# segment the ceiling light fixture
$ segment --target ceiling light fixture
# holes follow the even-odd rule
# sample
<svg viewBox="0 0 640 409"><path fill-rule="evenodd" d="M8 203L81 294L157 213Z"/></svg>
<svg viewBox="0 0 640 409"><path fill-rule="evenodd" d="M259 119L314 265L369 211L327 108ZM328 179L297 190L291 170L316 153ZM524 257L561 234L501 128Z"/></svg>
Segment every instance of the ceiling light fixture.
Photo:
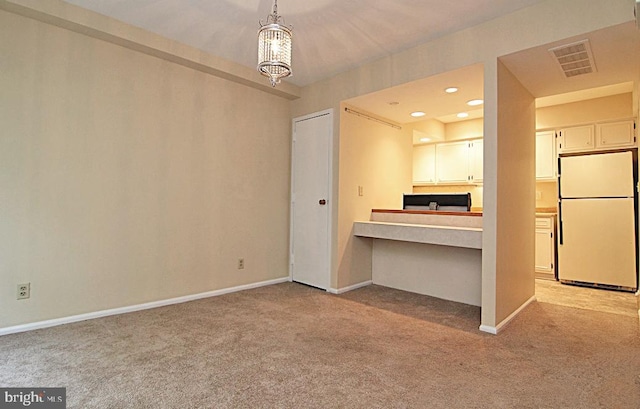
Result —
<svg viewBox="0 0 640 409"><path fill-rule="evenodd" d="M476 106L484 104L482 99L474 99L467 102L467 105L472 106Z"/></svg>
<svg viewBox="0 0 640 409"><path fill-rule="evenodd" d="M416 118L425 116L426 115L425 112L419 111L415 111L417 112L413 112L410 114L411 116Z"/></svg>
<svg viewBox="0 0 640 409"><path fill-rule="evenodd" d="M458 91L458 88L456 87L449 87L445 89L445 92L448 93L454 93Z"/></svg>
<svg viewBox="0 0 640 409"><path fill-rule="evenodd" d="M279 83L281 79L292 75L291 63L292 35L291 28L281 24L283 21L282 17L277 14L277 0L274 0L273 12L268 15L265 23L260 22L261 27L258 33L258 62L257 69L263 75L269 78L272 86L274 87Z"/></svg>
<svg viewBox="0 0 640 409"><path fill-rule="evenodd" d="M462 112L455 115L459 118L466 118L470 115L469 114L465 112Z"/></svg>
<svg viewBox="0 0 640 409"><path fill-rule="evenodd" d="M422 142L427 142L431 141L431 138L427 137L422 137L424 138L420 138L419 141Z"/></svg>

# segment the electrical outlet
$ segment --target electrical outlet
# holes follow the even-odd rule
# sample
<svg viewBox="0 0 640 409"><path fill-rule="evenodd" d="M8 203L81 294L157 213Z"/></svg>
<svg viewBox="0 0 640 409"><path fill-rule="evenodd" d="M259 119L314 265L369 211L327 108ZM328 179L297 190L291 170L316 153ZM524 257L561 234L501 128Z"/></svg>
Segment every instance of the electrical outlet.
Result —
<svg viewBox="0 0 640 409"><path fill-rule="evenodd" d="M238 259L237 268L240 269L244 269L244 258L240 258Z"/></svg>
<svg viewBox="0 0 640 409"><path fill-rule="evenodd" d="M30 283L24 283L22 284L18 284L17 289L17 298L18 300L22 299L26 299L30 298Z"/></svg>

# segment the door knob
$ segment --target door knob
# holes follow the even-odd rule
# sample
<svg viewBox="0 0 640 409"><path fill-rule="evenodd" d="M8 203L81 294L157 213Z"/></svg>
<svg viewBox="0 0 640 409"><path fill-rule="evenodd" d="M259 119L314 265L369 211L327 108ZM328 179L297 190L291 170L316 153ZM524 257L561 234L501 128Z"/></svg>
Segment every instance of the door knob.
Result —
<svg viewBox="0 0 640 409"><path fill-rule="evenodd" d="M324 199L320 199L319 202L320 205L326 205L326 200Z"/></svg>

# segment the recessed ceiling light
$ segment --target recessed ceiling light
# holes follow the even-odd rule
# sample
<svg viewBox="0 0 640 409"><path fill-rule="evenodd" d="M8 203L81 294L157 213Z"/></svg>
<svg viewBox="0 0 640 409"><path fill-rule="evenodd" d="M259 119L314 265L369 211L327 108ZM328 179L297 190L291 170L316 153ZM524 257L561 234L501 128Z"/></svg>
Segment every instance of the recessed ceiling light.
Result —
<svg viewBox="0 0 640 409"><path fill-rule="evenodd" d="M420 142L427 142L431 141L431 138L425 137L421 138L420 137Z"/></svg>
<svg viewBox="0 0 640 409"><path fill-rule="evenodd" d="M470 115L469 114L465 112L462 112L455 115L459 118L466 118Z"/></svg>
<svg viewBox="0 0 640 409"><path fill-rule="evenodd" d="M456 87L449 87L445 89L445 92L448 93L454 93L458 91L458 88Z"/></svg>
<svg viewBox="0 0 640 409"><path fill-rule="evenodd" d="M413 117L422 117L426 115L424 112L420 111L415 111L417 112L412 112L411 115Z"/></svg>
<svg viewBox="0 0 640 409"><path fill-rule="evenodd" d="M472 106L476 106L484 104L482 99L474 99L467 102L467 105Z"/></svg>

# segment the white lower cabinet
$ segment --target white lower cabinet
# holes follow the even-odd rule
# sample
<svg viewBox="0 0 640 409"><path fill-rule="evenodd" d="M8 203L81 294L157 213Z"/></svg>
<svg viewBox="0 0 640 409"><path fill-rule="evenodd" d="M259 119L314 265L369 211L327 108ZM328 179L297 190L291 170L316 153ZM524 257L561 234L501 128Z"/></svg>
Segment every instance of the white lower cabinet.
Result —
<svg viewBox="0 0 640 409"><path fill-rule="evenodd" d="M556 250L555 243L555 215L545 215L543 216L536 216L535 243L535 278L555 279Z"/></svg>

